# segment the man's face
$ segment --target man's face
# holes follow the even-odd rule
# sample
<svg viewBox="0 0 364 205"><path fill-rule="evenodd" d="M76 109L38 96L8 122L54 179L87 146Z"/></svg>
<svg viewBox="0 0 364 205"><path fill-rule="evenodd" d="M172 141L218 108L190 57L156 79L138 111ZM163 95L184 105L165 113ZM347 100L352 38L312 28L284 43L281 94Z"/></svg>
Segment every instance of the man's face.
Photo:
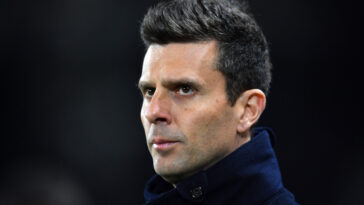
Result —
<svg viewBox="0 0 364 205"><path fill-rule="evenodd" d="M216 53L216 41L195 43L171 43L163 46L159 45L151 45L146 53L139 85L144 97L143 105L141 111L141 119L145 130L147 145L152 157L155 171L166 180L173 184L199 171L207 168L235 150L240 144L236 128L239 118L234 111L235 107L229 104L225 91L225 80L223 75L215 69Z"/></svg>

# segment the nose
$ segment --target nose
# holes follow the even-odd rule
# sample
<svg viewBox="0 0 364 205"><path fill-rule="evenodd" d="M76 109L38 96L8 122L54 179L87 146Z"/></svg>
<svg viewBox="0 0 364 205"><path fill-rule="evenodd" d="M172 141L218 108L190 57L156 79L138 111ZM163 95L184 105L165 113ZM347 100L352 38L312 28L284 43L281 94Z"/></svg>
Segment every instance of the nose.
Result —
<svg viewBox="0 0 364 205"><path fill-rule="evenodd" d="M169 107L170 109L170 103L167 94L162 93L156 91L153 96L151 100L143 105L144 113L145 117L150 123L155 124L170 124L171 122L171 117Z"/></svg>

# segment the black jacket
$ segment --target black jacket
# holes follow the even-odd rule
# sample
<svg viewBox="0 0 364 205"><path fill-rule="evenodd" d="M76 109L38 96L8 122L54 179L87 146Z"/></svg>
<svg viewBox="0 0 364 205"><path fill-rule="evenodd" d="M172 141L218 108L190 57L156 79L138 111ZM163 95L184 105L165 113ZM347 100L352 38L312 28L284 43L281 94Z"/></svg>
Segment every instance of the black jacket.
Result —
<svg viewBox="0 0 364 205"><path fill-rule="evenodd" d="M280 172L275 154L274 153L271 142L274 142L274 134L270 129L264 128L256 128L255 133L250 142L245 144L222 160L205 171L200 172L180 183L175 188L165 181L158 175L154 175L148 182L145 189L144 194L146 201L145 205L155 205L160 204L171 205L190 204L213 205L287 205L297 204L294 197L282 184Z"/></svg>

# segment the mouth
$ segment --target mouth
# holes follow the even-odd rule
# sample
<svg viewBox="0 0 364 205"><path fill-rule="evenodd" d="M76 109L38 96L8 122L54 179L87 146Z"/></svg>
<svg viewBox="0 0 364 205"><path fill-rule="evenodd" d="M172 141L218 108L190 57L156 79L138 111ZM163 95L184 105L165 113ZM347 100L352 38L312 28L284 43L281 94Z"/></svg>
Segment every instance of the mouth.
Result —
<svg viewBox="0 0 364 205"><path fill-rule="evenodd" d="M180 143L180 141L174 140L170 140L158 138L154 138L152 141L152 146L155 150L160 151L166 151L171 149L176 145L179 143Z"/></svg>

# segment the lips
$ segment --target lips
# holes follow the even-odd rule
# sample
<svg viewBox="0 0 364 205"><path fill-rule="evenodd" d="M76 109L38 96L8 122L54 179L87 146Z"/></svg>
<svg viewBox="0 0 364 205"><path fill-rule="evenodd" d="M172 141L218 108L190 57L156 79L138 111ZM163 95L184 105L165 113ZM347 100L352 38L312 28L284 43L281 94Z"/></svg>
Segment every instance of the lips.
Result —
<svg viewBox="0 0 364 205"><path fill-rule="evenodd" d="M168 150L172 148L178 143L180 142L176 140L172 140L164 139L156 137L152 140L152 144L153 148L155 148L157 150L164 151Z"/></svg>

